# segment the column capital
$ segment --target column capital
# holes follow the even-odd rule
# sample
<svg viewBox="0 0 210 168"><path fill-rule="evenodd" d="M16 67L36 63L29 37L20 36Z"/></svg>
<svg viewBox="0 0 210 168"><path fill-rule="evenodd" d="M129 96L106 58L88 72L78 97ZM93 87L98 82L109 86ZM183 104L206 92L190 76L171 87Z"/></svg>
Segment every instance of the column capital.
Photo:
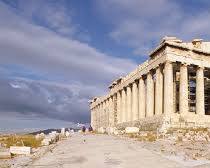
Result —
<svg viewBox="0 0 210 168"><path fill-rule="evenodd" d="M126 88L131 87L132 87L132 83L134 82L130 83L126 86Z"/></svg>
<svg viewBox="0 0 210 168"><path fill-rule="evenodd" d="M135 79L132 83L133 86L134 83L137 84L139 79Z"/></svg>
<svg viewBox="0 0 210 168"><path fill-rule="evenodd" d="M205 67L201 65L197 65L197 69L201 69L204 70L205 68Z"/></svg>
<svg viewBox="0 0 210 168"><path fill-rule="evenodd" d="M151 71L153 70L149 70L147 74L146 75L146 76L151 75L152 75L153 72Z"/></svg>
<svg viewBox="0 0 210 168"><path fill-rule="evenodd" d="M164 62L166 66L166 64L172 64L173 62L169 60L167 60Z"/></svg>
<svg viewBox="0 0 210 168"><path fill-rule="evenodd" d="M113 93L113 96L116 96L117 94L117 92Z"/></svg>
<svg viewBox="0 0 210 168"><path fill-rule="evenodd" d="M191 64L186 63L182 62L184 63L181 62L181 66L182 66L186 67L190 65Z"/></svg>
<svg viewBox="0 0 210 168"><path fill-rule="evenodd" d="M161 63L157 65L157 66L153 68L156 72L157 69L162 69L162 68L164 64L165 63Z"/></svg>
<svg viewBox="0 0 210 168"><path fill-rule="evenodd" d="M140 81L140 80L145 78L145 75L140 75L138 79L136 80Z"/></svg>

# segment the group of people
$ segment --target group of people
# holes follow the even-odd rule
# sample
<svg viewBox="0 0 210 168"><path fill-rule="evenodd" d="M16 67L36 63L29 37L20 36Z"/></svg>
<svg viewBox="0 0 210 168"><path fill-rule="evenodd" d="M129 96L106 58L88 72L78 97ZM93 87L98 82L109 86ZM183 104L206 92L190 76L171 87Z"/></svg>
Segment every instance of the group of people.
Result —
<svg viewBox="0 0 210 168"><path fill-rule="evenodd" d="M92 126L90 125L88 129L89 132L92 132L93 130ZM82 132L86 132L86 127L84 125L82 128Z"/></svg>

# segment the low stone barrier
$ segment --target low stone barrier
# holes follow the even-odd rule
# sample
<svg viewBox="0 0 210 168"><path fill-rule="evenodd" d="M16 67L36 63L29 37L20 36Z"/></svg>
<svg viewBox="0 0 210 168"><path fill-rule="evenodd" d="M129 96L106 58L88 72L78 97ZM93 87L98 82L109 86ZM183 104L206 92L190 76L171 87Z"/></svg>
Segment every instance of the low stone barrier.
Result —
<svg viewBox="0 0 210 168"><path fill-rule="evenodd" d="M11 157L11 153L8 151L2 151L4 152L0 152L0 159L10 159Z"/></svg>
<svg viewBox="0 0 210 168"><path fill-rule="evenodd" d="M11 146L10 149L10 153L12 154L23 155L27 155L31 154L31 147L27 147L23 146L24 147L18 146Z"/></svg>

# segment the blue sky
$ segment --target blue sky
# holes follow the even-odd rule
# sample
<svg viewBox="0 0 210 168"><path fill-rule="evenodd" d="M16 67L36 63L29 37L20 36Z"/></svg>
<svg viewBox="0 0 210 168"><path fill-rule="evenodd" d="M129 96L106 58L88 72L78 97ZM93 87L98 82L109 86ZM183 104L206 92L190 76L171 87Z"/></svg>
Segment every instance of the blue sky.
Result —
<svg viewBox="0 0 210 168"><path fill-rule="evenodd" d="M1 119L9 122L14 121L12 126L6 122L0 122L0 129L10 128L13 129L34 128L37 123L37 128L69 125L79 122L86 123L90 120L88 104L88 100L96 95L102 95L106 93L108 84L116 78L127 73L133 69L139 64L148 59L148 54L159 42L165 35L176 36L185 41L190 41L194 38L201 38L209 42L210 32L210 2L207 0L176 1L162 0L131 0L91 0L87 1L81 0L0 0L0 49L1 53L0 72L0 111Z"/></svg>

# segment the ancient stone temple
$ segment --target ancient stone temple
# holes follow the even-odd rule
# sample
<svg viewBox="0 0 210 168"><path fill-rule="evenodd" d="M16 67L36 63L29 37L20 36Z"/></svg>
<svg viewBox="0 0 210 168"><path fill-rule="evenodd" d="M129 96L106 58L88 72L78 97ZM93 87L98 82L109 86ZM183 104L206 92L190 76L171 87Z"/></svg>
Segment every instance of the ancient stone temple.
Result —
<svg viewBox="0 0 210 168"><path fill-rule="evenodd" d="M128 75L115 80L109 87L109 92L107 95L100 97L96 97L90 102L91 116L91 124L94 130L106 130L112 128L123 129L132 126L139 127L140 130L164 130L170 128L197 127L210 127L210 42L204 42L200 39L195 39L191 42L183 42L175 37L165 37L160 43L158 47L153 50L149 55L149 59L140 65L132 72Z"/></svg>

